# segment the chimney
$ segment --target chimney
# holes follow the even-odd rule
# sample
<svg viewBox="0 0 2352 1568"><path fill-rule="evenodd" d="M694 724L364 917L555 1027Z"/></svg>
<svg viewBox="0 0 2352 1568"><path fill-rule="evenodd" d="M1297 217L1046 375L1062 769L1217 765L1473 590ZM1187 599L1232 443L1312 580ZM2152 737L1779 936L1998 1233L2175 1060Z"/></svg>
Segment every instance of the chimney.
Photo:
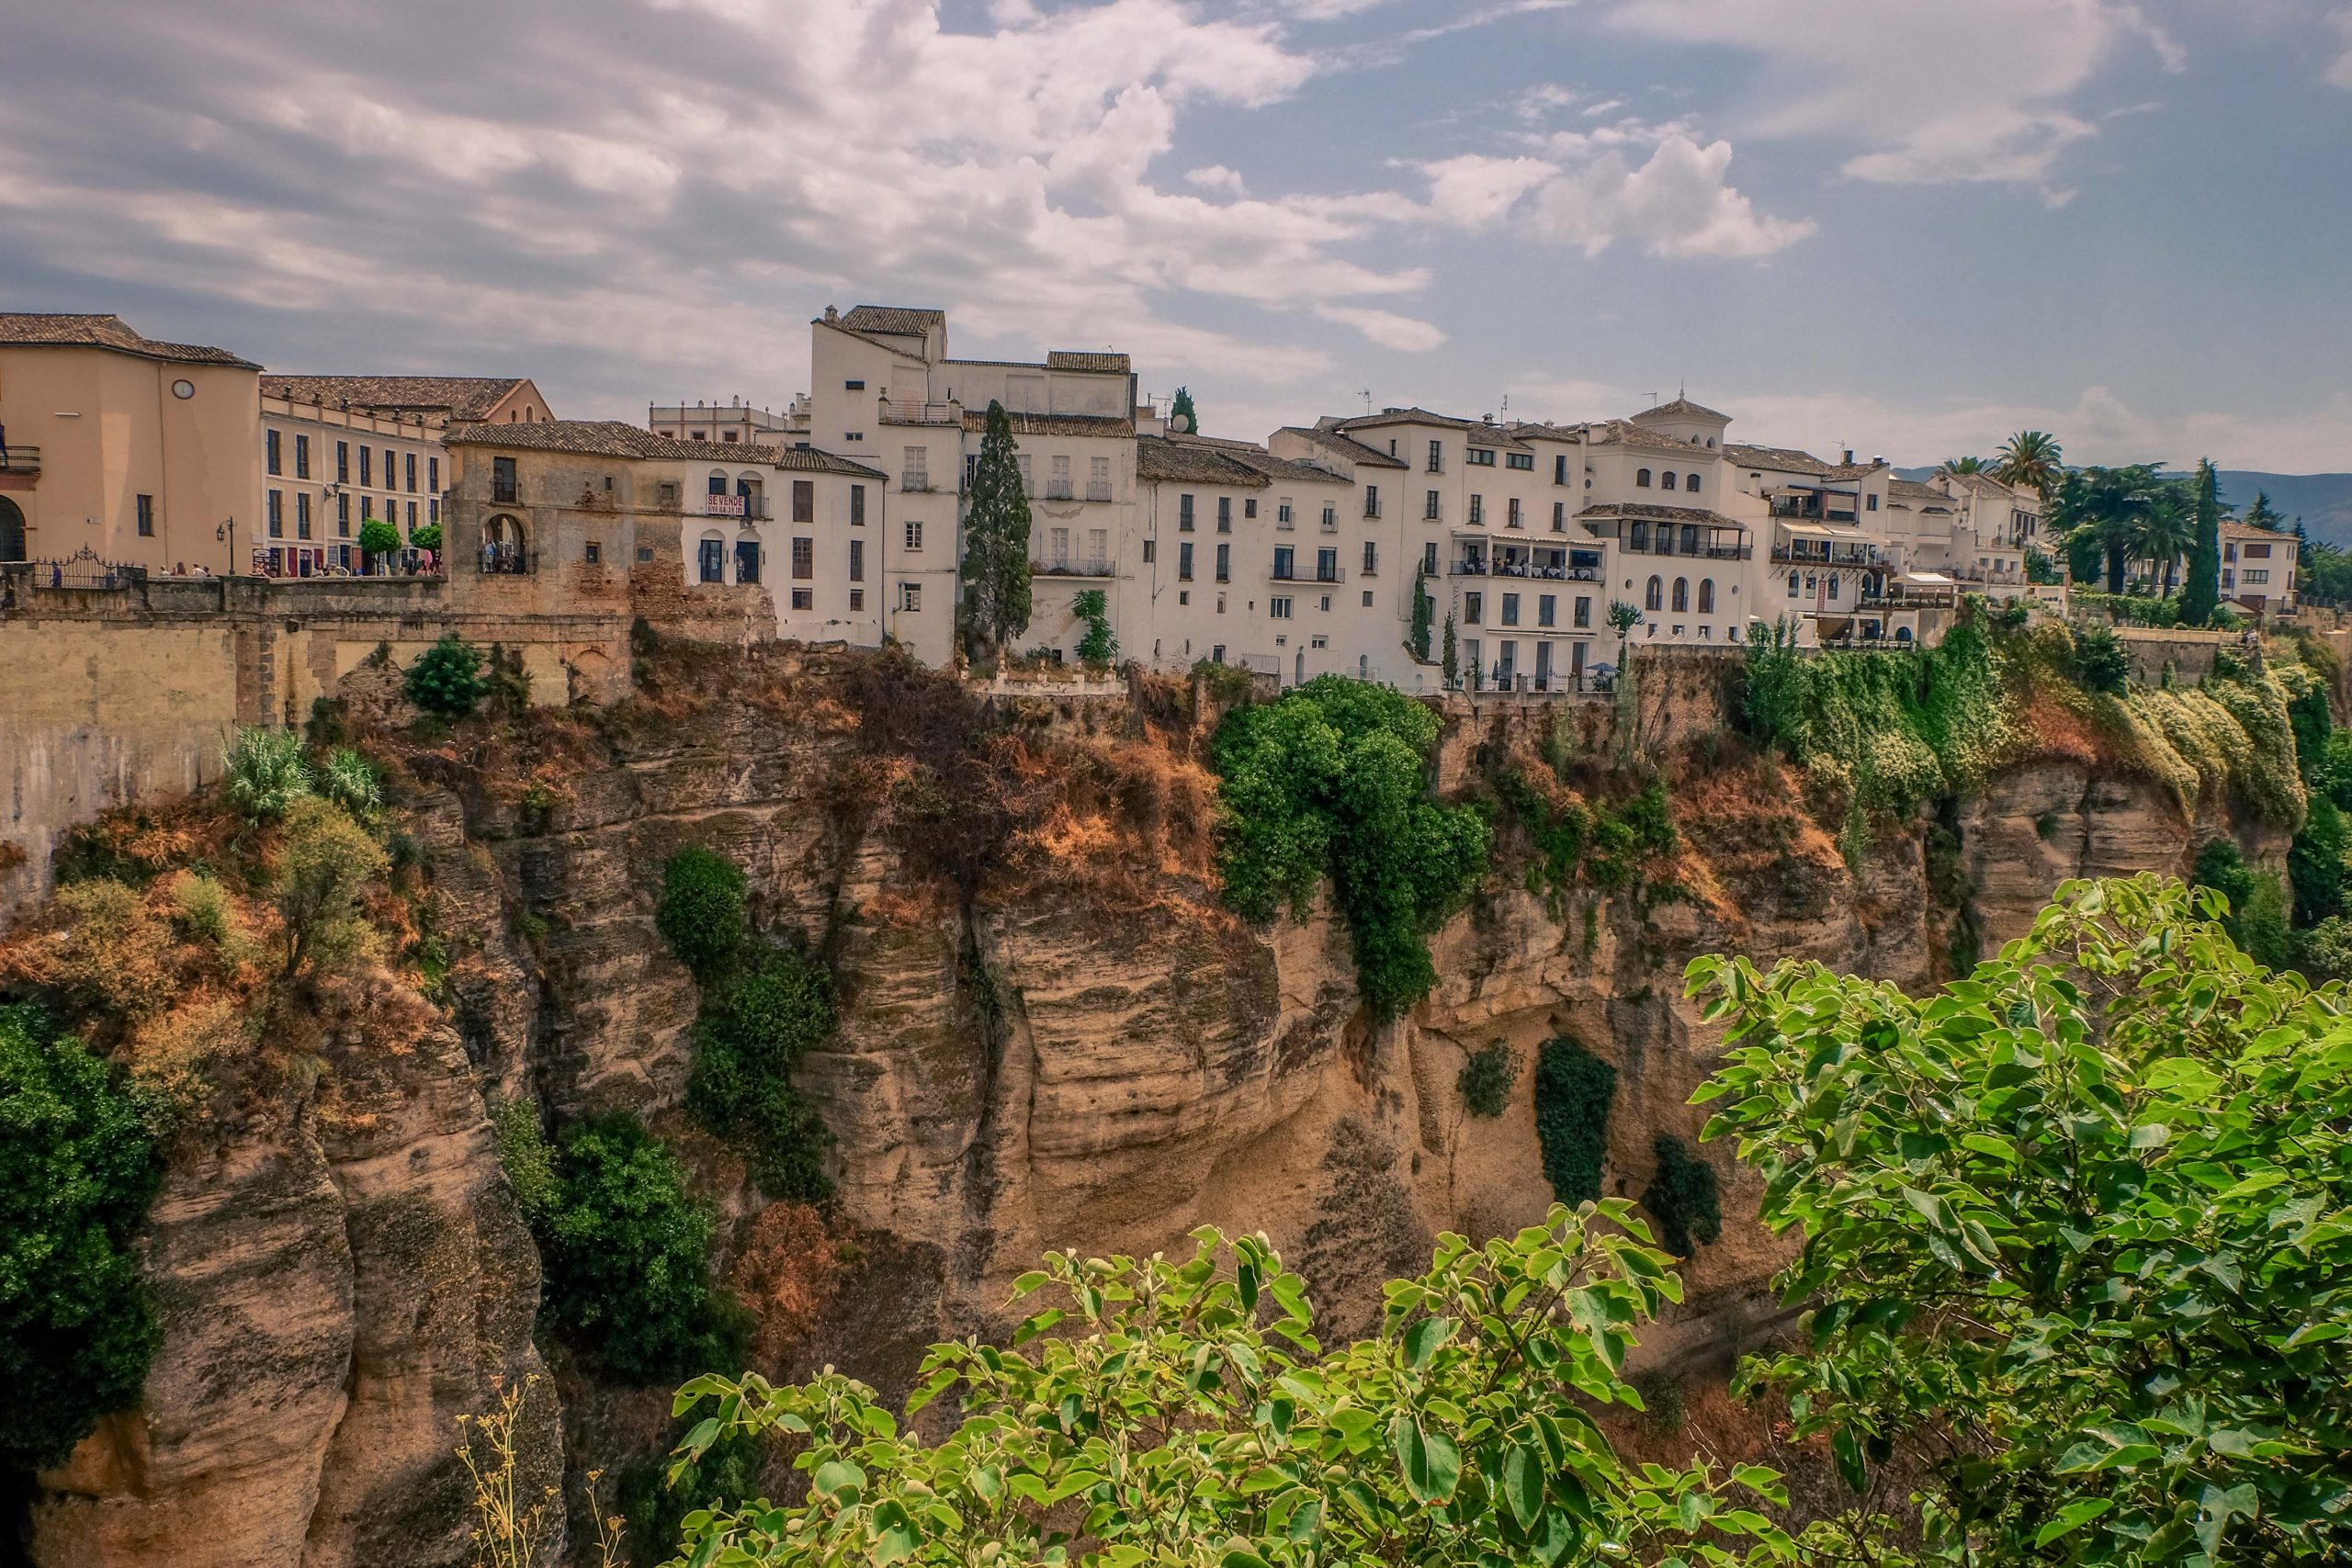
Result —
<svg viewBox="0 0 2352 1568"><path fill-rule="evenodd" d="M823 319L827 323L838 322L838 312L835 306L829 304L824 309Z"/></svg>
<svg viewBox="0 0 2352 1568"><path fill-rule="evenodd" d="M1852 466L1854 459L1854 450L1850 447L1843 449L1842 462L1843 466Z"/></svg>

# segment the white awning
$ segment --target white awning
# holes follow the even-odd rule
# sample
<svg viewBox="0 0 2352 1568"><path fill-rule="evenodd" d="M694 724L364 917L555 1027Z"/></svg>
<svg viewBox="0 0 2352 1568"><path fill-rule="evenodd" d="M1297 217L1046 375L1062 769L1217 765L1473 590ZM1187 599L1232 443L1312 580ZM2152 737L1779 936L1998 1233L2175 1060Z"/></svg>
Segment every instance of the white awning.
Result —
<svg viewBox="0 0 2352 1568"><path fill-rule="evenodd" d="M1931 571L1915 571L1902 574L1898 581L1909 585L1937 587L1956 587L1955 580L1946 575Z"/></svg>
<svg viewBox="0 0 2352 1568"><path fill-rule="evenodd" d="M1860 542L1866 540L1867 536L1858 529L1833 527L1826 525L1783 520L1779 525L1783 531L1794 537Z"/></svg>

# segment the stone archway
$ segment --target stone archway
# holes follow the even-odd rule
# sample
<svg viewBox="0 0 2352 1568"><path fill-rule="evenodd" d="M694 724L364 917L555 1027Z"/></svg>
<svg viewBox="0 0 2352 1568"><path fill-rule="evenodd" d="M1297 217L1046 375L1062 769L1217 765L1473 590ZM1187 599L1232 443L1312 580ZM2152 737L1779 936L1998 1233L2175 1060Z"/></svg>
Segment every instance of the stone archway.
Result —
<svg viewBox="0 0 2352 1568"><path fill-rule="evenodd" d="M5 495L0 495L0 562L22 561L28 558L27 526L23 513L12 500Z"/></svg>

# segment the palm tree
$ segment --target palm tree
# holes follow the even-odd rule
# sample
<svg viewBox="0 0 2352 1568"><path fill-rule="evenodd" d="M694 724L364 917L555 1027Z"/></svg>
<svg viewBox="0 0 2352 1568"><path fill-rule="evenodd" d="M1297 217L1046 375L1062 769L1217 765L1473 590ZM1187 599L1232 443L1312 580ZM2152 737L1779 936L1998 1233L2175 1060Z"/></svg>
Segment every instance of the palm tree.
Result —
<svg viewBox="0 0 2352 1568"><path fill-rule="evenodd" d="M2018 488L2031 487L2047 501L2064 471L2061 446L2056 437L2046 432L2029 430L2015 433L1999 450L1992 474L2003 482Z"/></svg>
<svg viewBox="0 0 2352 1568"><path fill-rule="evenodd" d="M1937 468L1938 474L1947 476L1976 474L1987 471L1988 466L1983 457L1972 456L1946 458Z"/></svg>
<svg viewBox="0 0 2352 1568"><path fill-rule="evenodd" d="M2180 556L2195 547L2198 538L2192 504L2177 481L2161 481L2143 491L2137 513L2130 526L2131 554L2150 565L2152 576L2161 575L2160 594L2169 596L2175 587Z"/></svg>
<svg viewBox="0 0 2352 1568"><path fill-rule="evenodd" d="M2074 580L2087 582L2104 571L2109 593L2122 593L2129 562L2136 556L2146 559L2142 525L2164 483L2154 466L2142 464L2114 468L2093 467L2061 473L2049 515L2051 536L2065 544Z"/></svg>

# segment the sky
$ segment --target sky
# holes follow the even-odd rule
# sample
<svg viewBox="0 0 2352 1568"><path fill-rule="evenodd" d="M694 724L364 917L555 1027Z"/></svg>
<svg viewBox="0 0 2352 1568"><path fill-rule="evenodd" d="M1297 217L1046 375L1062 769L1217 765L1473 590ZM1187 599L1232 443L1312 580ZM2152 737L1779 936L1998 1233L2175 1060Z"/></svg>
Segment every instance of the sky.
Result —
<svg viewBox="0 0 2352 1568"><path fill-rule="evenodd" d="M810 317L864 301L946 308L956 355L1034 358L1050 347L1129 350L1148 395L1190 386L1210 434L1262 438L1274 425L1393 404L1568 422L1626 413L1679 390L1734 416L1733 438L1932 463L2046 427L2076 462L2157 460L2291 472L2352 469L2352 5L2335 0L0 0L0 310L115 310L150 337L222 344L283 371L533 375L560 415L642 420L648 401L743 399L775 408L807 387Z"/></svg>

